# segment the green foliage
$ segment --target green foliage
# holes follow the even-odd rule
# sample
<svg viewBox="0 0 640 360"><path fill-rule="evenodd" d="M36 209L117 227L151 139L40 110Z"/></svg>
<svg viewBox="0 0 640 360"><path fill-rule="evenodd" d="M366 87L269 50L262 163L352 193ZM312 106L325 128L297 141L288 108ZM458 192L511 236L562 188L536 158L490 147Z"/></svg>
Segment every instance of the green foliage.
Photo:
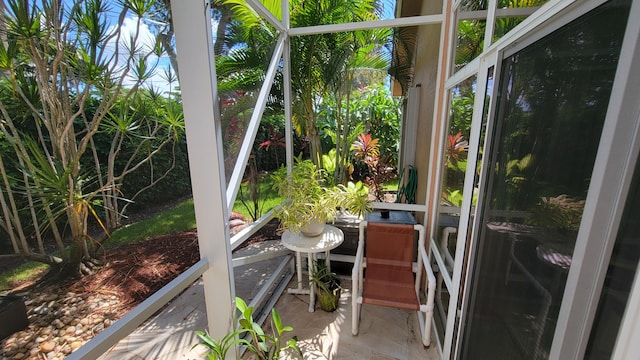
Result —
<svg viewBox="0 0 640 360"><path fill-rule="evenodd" d="M123 176L117 189L123 198L134 202L128 207L133 210L145 207L149 202L167 201L190 194L191 187L186 142L184 136L184 119L181 104L175 100L156 96L151 91L140 89L132 99L119 98L101 125L100 130L93 138L96 154L101 164L106 165L113 160L113 172L117 175L127 171L135 161L141 161L153 152L152 161L144 161L132 171ZM85 167L95 166L93 158L83 157L82 162ZM118 142L120 147L115 158L111 160L110 155L115 149L114 140ZM96 104L92 104L87 111L94 112ZM146 132L158 124L154 133ZM170 146L161 146L170 139Z"/></svg>
<svg viewBox="0 0 640 360"><path fill-rule="evenodd" d="M236 345L249 344L246 340L239 338L245 331L244 329L240 329L228 333L220 339L213 339L206 333L202 331L195 331L196 335L200 338L201 342L193 346L193 348L199 345L206 346L210 351L207 355L208 360L226 360L228 352Z"/></svg>
<svg viewBox="0 0 640 360"><path fill-rule="evenodd" d="M293 115L294 127L298 136L308 138L308 146L313 162L318 163L323 152L316 121L318 101L328 91L340 97L350 93L352 89L365 83L369 74L376 72L379 78L384 77L390 59L384 56L383 48L390 36L390 29L318 34L291 38L291 84L293 92ZM257 92L256 86L264 76L273 45L279 33L243 1L235 0L224 0L222 4L231 7L233 14L225 33L229 35L225 44L228 52L219 58L216 65L221 95L224 103L241 104L241 97L254 97ZM290 3L290 26L297 27L379 19L381 3L370 0L341 0L301 1L295 0ZM283 108L282 91L271 93L269 108ZM262 4L278 17L282 13L278 1L266 1ZM274 89L280 89L284 86L282 77L277 77ZM347 153L343 154L338 154L339 159ZM233 115L241 113L234 110Z"/></svg>
<svg viewBox="0 0 640 360"><path fill-rule="evenodd" d="M284 116L278 115L264 117L261 121L252 153L255 158L257 168L262 171L269 171L278 169L284 162L286 158L285 151L285 127ZM296 151L294 146L294 152ZM295 146L295 141L293 145Z"/></svg>
<svg viewBox="0 0 640 360"><path fill-rule="evenodd" d="M462 191L458 190L454 190L446 189L446 190L443 194L443 200L445 200L448 205L453 206L459 207L463 204L462 203L463 198Z"/></svg>
<svg viewBox="0 0 640 360"><path fill-rule="evenodd" d="M456 133L458 134L452 135L448 135L448 139L446 147L445 158L445 165L454 170L458 170L464 172L466 168L468 148L468 142L464 138L461 132Z"/></svg>
<svg viewBox="0 0 640 360"><path fill-rule="evenodd" d="M292 326L284 326L278 313L274 307L271 312L271 334L266 334L260 325L253 320L253 307L249 307L242 299L237 297L236 300L236 306L241 314L239 321L240 328L249 334L251 340L247 346L247 349L258 357L258 359L279 359L281 352L288 349L292 349L301 356L302 354L297 344L297 339L295 336L284 344L283 333L293 331Z"/></svg>
<svg viewBox="0 0 640 360"><path fill-rule="evenodd" d="M348 209L350 213L359 217L360 218L364 218L367 213L371 212L371 205L368 197L369 193L369 189L363 182L359 181L355 183L350 181L346 186L340 184L337 186L345 195L343 198L344 202L341 207Z"/></svg>
<svg viewBox="0 0 640 360"><path fill-rule="evenodd" d="M506 180L507 184L511 185L515 189L521 189L530 179L529 173L534 170L534 156L530 153L525 155L522 159L513 159L508 161L506 169Z"/></svg>
<svg viewBox="0 0 640 360"><path fill-rule="evenodd" d="M318 126L326 141L336 148L346 152L343 159L330 151L330 165L338 169L340 164L348 170L348 175L352 175L356 179L361 179L358 169L354 167L352 154L348 153L360 133L369 132L379 143L379 150L382 155L389 159L388 165L393 167L398 160L402 98L394 98L382 83L373 83L368 86L354 89L349 97L338 97L333 94L326 95L319 106ZM333 175L333 168L329 168L326 163L326 159L323 155L323 165L329 175ZM343 183L348 178L344 176ZM325 148L330 144L324 143Z"/></svg>
<svg viewBox="0 0 640 360"><path fill-rule="evenodd" d="M314 263L313 271L310 276L310 280L318 287L318 294L319 304L322 310L329 312L333 312L337 309L342 288L340 284L340 280L336 273L331 272L327 266L325 261L316 260Z"/></svg>
<svg viewBox="0 0 640 360"><path fill-rule="evenodd" d="M455 64L456 70L463 67L477 57L483 50L486 21L476 20L463 20L458 22L456 51L455 56Z"/></svg>
<svg viewBox="0 0 640 360"><path fill-rule="evenodd" d="M167 149L156 154L152 163L144 164L124 179L121 190L124 196L135 194L149 184L152 174L161 174L167 170L171 163L175 158L175 166L171 170L166 177L162 179L153 186L140 193L130 207L134 211L138 209L142 209L150 203L156 203L179 198L191 194L191 184L187 150L185 141L175 145L175 153L171 153L171 149Z"/></svg>
<svg viewBox="0 0 640 360"><path fill-rule="evenodd" d="M458 190L446 189L443 195L442 199L445 203L450 206L461 207L463 199L463 194L462 190ZM472 197L472 205L475 206L477 199L477 188L475 188Z"/></svg>
<svg viewBox="0 0 640 360"><path fill-rule="evenodd" d="M203 345L210 349L207 358L211 360L225 360L228 352L236 345L243 345L260 360L279 359L282 352L292 348L298 355L302 356L302 353L297 344L297 340L295 336L291 339L285 342L283 337L284 333L293 331L292 327L283 325L280 315L274 307L271 313L271 334L267 334L258 323L254 321L253 316L254 308L247 305L243 299L236 297L235 302L236 309L239 311L240 316L237 322L237 328L235 328L220 339L212 339L207 333L200 331L196 331L196 335L201 339L200 343L193 346ZM240 338L246 334L245 338Z"/></svg>
<svg viewBox="0 0 640 360"><path fill-rule="evenodd" d="M46 224L48 219L57 220L66 216L71 223L70 217L75 215L86 219L90 214L106 233L108 232L95 207L101 204L96 201L97 191L84 191L91 179L85 172L76 175L72 182L76 186L69 186L69 179L72 178L74 164L65 167L57 158L50 162L35 140L27 137L23 139L30 158L36 166L23 169L31 180L39 185L30 190L36 196L51 205L49 213L44 213L41 223ZM29 191L25 187L24 192Z"/></svg>
<svg viewBox="0 0 640 360"><path fill-rule="evenodd" d="M249 181L245 181L240 185L239 192L233 207L233 211L242 214L248 218L255 220L261 216L267 211L274 208L282 202L282 200L274 189L272 178L265 173L259 172L256 176L256 182L254 185ZM252 186L258 189L252 191L258 196L254 199L251 199Z"/></svg>
<svg viewBox="0 0 640 360"><path fill-rule="evenodd" d="M379 143L380 151L382 156L389 155L393 160L392 164L397 164L397 157L399 150L402 97L393 97L386 86L382 82L368 87L362 91L362 96L357 100L356 105L360 110L363 115L361 119L373 137L379 139Z"/></svg>
<svg viewBox="0 0 640 360"><path fill-rule="evenodd" d="M336 208L341 204L330 191L323 186L323 178L322 171L318 170L310 160L303 161L299 156L290 176L288 177L285 166L272 174L273 186L283 200L282 205L276 209L276 215L280 220L282 228L297 231L306 225L315 221L324 222L332 221L337 212Z"/></svg>
<svg viewBox="0 0 640 360"><path fill-rule="evenodd" d="M327 176L325 177L325 181L333 183L334 178L334 174L338 166L338 162L336 149L332 148L327 154L322 154L322 160L325 172Z"/></svg>
<svg viewBox="0 0 640 360"><path fill-rule="evenodd" d="M284 167L272 174L273 186L277 191L283 202L280 207L276 209L276 216L280 219L281 227L293 231L297 231L301 228L315 221L322 222L332 222L340 209L351 211L359 214L368 211L369 205L363 193L363 188L354 184L351 188L343 186L328 188L324 187L323 171L318 169L310 160L303 161L300 155L297 159L292 172L289 177Z"/></svg>
<svg viewBox="0 0 640 360"><path fill-rule="evenodd" d="M22 246L21 252L29 252L27 237L32 235L42 253L45 248L42 239L53 239L64 257L63 235L71 238L68 254L62 265L65 273L79 275L82 270L80 263L92 255L87 251L88 221L96 221L106 231L116 227L128 203L123 198L123 184L126 177L146 166L151 180L125 196L133 199L143 190L154 185L173 165L158 170L164 165L173 163L173 157L157 166L151 160L165 145L179 142L184 129L180 103L162 102L162 97L141 88L158 66L158 46L146 47L139 35L124 36L119 30L126 19L134 19L138 27L144 25L142 18L152 7L153 0L130 0L112 3L102 0L59 2L9 0L3 12L5 31L0 53L0 66L2 70L1 103L3 119L0 130L13 146L2 150L2 156L12 156L18 162L2 168L2 179L13 178L16 182L4 189L8 198L15 198L18 190L23 193L10 215L4 209L2 217L11 218L12 226L4 226L6 231L14 231ZM28 231L22 231L22 218L32 221L24 221ZM52 231L43 234L44 226Z"/></svg>

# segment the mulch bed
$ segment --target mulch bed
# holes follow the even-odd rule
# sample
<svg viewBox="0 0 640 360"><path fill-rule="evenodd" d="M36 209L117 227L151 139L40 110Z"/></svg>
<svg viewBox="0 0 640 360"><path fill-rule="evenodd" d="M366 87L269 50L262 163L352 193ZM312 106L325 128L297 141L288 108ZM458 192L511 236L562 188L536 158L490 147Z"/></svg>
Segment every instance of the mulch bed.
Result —
<svg viewBox="0 0 640 360"><path fill-rule="evenodd" d="M71 285L70 290L76 292L92 292L116 295L121 299L122 311L125 312L141 302L198 261L199 255L196 229L193 230L165 235L136 244L125 245L109 251L106 256L106 264L96 273L85 277Z"/></svg>

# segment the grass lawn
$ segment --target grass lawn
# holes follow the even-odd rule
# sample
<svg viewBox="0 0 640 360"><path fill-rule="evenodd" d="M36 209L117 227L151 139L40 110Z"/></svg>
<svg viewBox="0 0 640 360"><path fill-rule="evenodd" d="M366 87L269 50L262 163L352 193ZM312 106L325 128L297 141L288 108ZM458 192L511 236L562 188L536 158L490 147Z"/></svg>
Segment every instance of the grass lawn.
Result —
<svg viewBox="0 0 640 360"><path fill-rule="evenodd" d="M38 278L45 273L49 269L49 265L43 263L33 262L26 262L17 267L0 273L0 294L1 294L14 288L24 282L32 281Z"/></svg>
<svg viewBox="0 0 640 360"><path fill-rule="evenodd" d="M194 207L192 198L179 204L175 207L164 211L157 214L152 217L124 227L114 231L104 244L106 248L112 248L117 246L139 242L145 240L161 235L192 229L196 227Z"/></svg>
<svg viewBox="0 0 640 360"><path fill-rule="evenodd" d="M258 211L255 211L255 204L250 199L248 185L248 183L242 183L234 204L233 211L244 215L248 219L258 218L263 215L276 206L280 204L282 200L273 188L273 183L270 176L266 175L261 177L261 181L258 185L258 194L259 200L257 205Z"/></svg>
<svg viewBox="0 0 640 360"><path fill-rule="evenodd" d="M178 205L174 208L159 213L152 217L119 229L114 232L109 239L104 242L108 249L121 245L134 243L158 236L181 231L189 230L196 227L194 204L192 198ZM263 182L260 185L260 193L267 197L266 200L262 200L258 203L262 211L259 215L262 215L282 201L272 189L270 177L265 177ZM250 212L242 202L242 194L246 198L248 193L247 184L243 182L234 206L233 211L243 214L250 220L252 219ZM245 200L246 204L251 207L254 206L252 202Z"/></svg>

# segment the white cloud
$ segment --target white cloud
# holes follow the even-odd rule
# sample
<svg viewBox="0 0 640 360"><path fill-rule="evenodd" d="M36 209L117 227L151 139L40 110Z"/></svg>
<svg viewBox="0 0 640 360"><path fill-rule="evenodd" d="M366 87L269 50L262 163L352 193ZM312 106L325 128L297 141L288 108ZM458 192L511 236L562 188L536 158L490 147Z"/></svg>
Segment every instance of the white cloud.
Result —
<svg viewBox="0 0 640 360"><path fill-rule="evenodd" d="M135 46L135 57L142 57L153 51L155 47L156 41L155 37L148 25L142 21L138 22L137 18L131 17L126 17L119 29L117 24L112 25L108 30L108 34L117 30L120 34L118 44L116 44L116 36L107 45L106 50L112 55L115 51L117 45L119 53L117 61L118 67L123 68L127 66L127 61L133 46ZM152 86L157 90L161 92L167 92L171 90L165 78L164 73L172 67L165 54L159 57L155 54L151 54L147 59L147 64L151 67L156 66L155 70L150 78L145 81L144 87L148 87ZM132 86L135 82L134 75L130 69L130 73L124 82L124 86Z"/></svg>

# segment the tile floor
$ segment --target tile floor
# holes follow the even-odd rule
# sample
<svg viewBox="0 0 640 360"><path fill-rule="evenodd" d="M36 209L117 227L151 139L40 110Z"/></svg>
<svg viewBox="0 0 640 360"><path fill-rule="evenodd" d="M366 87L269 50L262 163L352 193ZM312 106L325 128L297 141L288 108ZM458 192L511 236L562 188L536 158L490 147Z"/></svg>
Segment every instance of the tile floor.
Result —
<svg viewBox="0 0 640 360"><path fill-rule="evenodd" d="M308 313L308 296L283 294L276 305L284 324L294 327L292 334L297 336L299 345L305 355L304 359L337 359L406 360L417 359L434 360L439 359L437 347L434 343L427 349L420 342L420 332L416 313L389 308L367 305L362 305L359 336L352 336L351 331L352 318L351 313L351 293L348 287L342 293L338 310L332 313L325 312L316 307L316 312ZM343 286L350 285L350 278L342 280Z"/></svg>

